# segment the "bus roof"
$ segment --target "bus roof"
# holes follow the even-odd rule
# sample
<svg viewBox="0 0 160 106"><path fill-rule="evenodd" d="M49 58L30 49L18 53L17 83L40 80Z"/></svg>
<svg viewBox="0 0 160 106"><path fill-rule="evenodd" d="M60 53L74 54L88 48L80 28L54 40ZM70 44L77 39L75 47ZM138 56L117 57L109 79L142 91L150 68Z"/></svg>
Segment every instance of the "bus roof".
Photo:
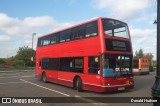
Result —
<svg viewBox="0 0 160 106"><path fill-rule="evenodd" d="M138 59L149 60L146 58L133 58L133 60L140 60Z"/></svg>
<svg viewBox="0 0 160 106"><path fill-rule="evenodd" d="M62 30L57 30L57 31L46 34L38 37L39 38L50 35L50 34L54 34L62 31L76 27L81 25L89 23L93 21L95 21L99 19L107 19L114 20L122 22L123 21L121 21L116 19L103 17L97 17L99 18L95 18L81 23L73 25L69 27L61 29ZM126 24L128 23L123 22L124 23Z"/></svg>

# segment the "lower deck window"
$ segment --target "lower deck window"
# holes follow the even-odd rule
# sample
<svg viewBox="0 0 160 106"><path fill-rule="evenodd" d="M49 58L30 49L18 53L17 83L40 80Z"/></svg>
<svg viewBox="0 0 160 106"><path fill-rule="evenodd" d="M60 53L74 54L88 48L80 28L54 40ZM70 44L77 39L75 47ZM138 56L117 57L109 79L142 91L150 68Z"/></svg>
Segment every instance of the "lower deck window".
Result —
<svg viewBox="0 0 160 106"><path fill-rule="evenodd" d="M54 70L65 71L76 72L83 73L84 67L83 65L84 61L83 57L68 57L64 58L43 58L42 61L42 69Z"/></svg>

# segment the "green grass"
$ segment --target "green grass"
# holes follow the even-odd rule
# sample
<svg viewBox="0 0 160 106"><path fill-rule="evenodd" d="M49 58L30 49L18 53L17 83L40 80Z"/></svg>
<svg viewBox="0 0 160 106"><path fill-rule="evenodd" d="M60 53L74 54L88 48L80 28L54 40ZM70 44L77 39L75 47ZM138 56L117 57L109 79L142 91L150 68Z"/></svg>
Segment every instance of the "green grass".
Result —
<svg viewBox="0 0 160 106"><path fill-rule="evenodd" d="M21 71L34 71L35 69L35 67L14 67L10 68L0 68L0 72L8 72Z"/></svg>

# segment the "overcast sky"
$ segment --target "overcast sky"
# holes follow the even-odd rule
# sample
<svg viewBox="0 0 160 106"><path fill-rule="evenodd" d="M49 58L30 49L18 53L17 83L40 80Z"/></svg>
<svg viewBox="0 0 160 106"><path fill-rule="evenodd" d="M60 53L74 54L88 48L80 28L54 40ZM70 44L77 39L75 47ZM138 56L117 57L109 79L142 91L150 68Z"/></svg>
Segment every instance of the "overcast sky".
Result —
<svg viewBox="0 0 160 106"><path fill-rule="evenodd" d="M133 50L134 52L141 48L144 50L144 53L153 53L154 56L156 56L156 27L153 23L156 18L156 0L0 0L0 58L4 58L14 56L18 50L18 48L23 46L27 46L31 47L32 33L36 33L37 34L34 39L34 49L36 49L37 37L61 29L65 28L72 25L92 19L98 17L103 17L114 18L128 23L130 30L132 40Z"/></svg>

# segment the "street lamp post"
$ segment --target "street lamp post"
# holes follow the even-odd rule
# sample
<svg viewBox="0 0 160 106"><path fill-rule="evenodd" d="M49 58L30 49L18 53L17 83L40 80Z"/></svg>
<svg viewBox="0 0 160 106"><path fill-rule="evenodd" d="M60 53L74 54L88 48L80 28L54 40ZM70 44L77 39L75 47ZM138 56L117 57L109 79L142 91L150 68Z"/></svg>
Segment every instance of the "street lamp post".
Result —
<svg viewBox="0 0 160 106"><path fill-rule="evenodd" d="M35 60L34 59L33 56L34 58L33 49L33 43L34 37L36 34L37 33L33 33L32 36L32 54L31 61Z"/></svg>
<svg viewBox="0 0 160 106"><path fill-rule="evenodd" d="M152 88L152 96L155 98L159 98L160 96L160 0L157 0L157 69L156 73L155 82ZM154 103L154 106L160 106L160 103Z"/></svg>

